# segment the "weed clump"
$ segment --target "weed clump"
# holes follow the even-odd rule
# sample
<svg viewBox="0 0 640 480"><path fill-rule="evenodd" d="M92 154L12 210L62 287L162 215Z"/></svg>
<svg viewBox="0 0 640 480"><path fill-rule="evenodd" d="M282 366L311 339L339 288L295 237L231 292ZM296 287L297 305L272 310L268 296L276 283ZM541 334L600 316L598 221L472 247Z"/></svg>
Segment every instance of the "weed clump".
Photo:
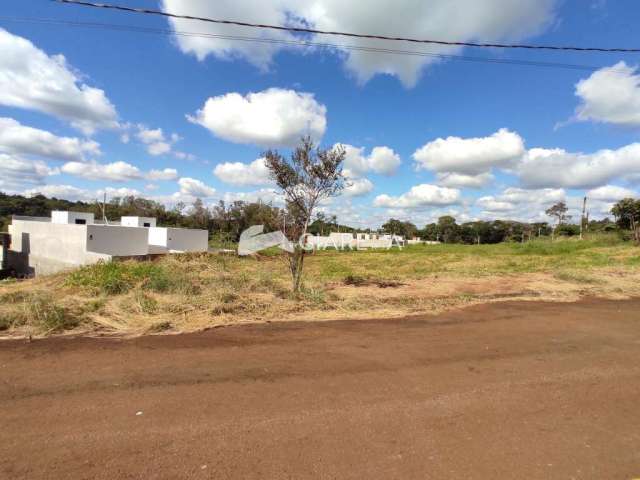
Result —
<svg viewBox="0 0 640 480"><path fill-rule="evenodd" d="M350 274L345 277L343 281L345 285L359 286L363 286L368 284L369 282L367 278L357 275Z"/></svg>
<svg viewBox="0 0 640 480"><path fill-rule="evenodd" d="M177 271L171 271L164 265L151 262L141 262L130 261L126 262L99 262L95 264L83 267L69 274L65 285L89 289L95 292L110 295L117 295L127 293L137 286L145 290L161 293L179 293L189 295L196 295L200 293L199 287L189 277L185 272Z"/></svg>
<svg viewBox="0 0 640 480"><path fill-rule="evenodd" d="M34 328L38 331L45 333L59 332L72 329L76 327L80 324L80 318L68 309L56 303L50 295L40 292L31 292L20 295L5 294L3 297L11 296L10 308L0 312L0 330L6 330L11 328L25 326Z"/></svg>
<svg viewBox="0 0 640 480"><path fill-rule="evenodd" d="M173 328L173 324L169 321L161 321L151 325L148 329L148 333L158 333L163 332L169 330Z"/></svg>

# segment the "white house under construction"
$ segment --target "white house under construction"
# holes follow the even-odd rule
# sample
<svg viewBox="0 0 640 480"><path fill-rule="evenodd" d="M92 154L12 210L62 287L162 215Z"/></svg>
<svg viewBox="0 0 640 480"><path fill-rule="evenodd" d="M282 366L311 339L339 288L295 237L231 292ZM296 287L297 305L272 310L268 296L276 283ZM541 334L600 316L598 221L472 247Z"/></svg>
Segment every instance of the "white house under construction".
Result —
<svg viewBox="0 0 640 480"><path fill-rule="evenodd" d="M208 250L208 230L156 227L156 218L138 217L123 217L120 222L110 222L96 221L92 213L53 211L50 218L42 217L26 217L14 216L9 227L9 245L6 249L5 268L22 275L38 275L55 273L62 270L117 258L140 257L152 254L191 252L204 252Z"/></svg>

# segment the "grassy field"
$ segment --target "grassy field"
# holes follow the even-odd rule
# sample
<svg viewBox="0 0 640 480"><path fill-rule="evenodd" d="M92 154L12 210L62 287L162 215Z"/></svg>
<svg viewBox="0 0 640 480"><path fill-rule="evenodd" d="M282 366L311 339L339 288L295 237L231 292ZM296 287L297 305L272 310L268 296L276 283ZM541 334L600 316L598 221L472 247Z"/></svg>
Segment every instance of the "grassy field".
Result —
<svg viewBox="0 0 640 480"><path fill-rule="evenodd" d="M144 333L188 331L232 323L259 321L363 318L437 312L474 303L512 299L542 299L569 301L587 295L620 298L640 295L640 248L613 236L598 236L586 240L534 241L525 244L416 246L386 251L324 251L308 256L305 265L305 288L301 295L291 295L287 263L278 252L269 252L256 258L240 258L233 255L199 254L171 255L152 262L119 262L89 266L73 271L30 280L0 282L0 334L12 336L44 335L69 331L138 334Z"/></svg>

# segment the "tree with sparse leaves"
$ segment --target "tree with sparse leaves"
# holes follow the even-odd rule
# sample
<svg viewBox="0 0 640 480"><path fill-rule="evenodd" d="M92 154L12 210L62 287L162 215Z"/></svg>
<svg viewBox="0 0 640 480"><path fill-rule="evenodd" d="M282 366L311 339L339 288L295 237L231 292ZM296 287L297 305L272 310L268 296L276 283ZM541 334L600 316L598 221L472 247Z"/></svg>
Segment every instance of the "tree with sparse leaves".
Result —
<svg viewBox="0 0 640 480"><path fill-rule="evenodd" d="M288 254L289 265L292 277L292 287L294 292L299 292L302 285L302 274L306 250L304 243L312 216L321 201L339 194L344 187L344 178L342 174L342 167L346 154L345 149L339 146L331 149L319 149L308 136L303 138L288 159L276 151L270 150L264 153L270 176L283 193L287 211L287 237L293 241L294 252Z"/></svg>
<svg viewBox="0 0 640 480"><path fill-rule="evenodd" d="M567 214L568 208L565 202L558 202L549 208L545 211L546 215L556 218L557 220L556 228L563 224L567 221L570 220L571 216ZM555 227L552 233L552 240L554 239L555 233Z"/></svg>

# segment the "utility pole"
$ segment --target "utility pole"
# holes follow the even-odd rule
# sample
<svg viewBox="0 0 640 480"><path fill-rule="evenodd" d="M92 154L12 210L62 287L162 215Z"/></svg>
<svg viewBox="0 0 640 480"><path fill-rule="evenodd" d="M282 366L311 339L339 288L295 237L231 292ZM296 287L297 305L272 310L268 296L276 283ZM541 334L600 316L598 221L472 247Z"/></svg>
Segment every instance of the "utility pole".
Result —
<svg viewBox="0 0 640 480"><path fill-rule="evenodd" d="M103 194L102 211L102 219L105 225L106 223L107 225L106 212L106 195L107 197L106 190Z"/></svg>
<svg viewBox="0 0 640 480"><path fill-rule="evenodd" d="M582 241L583 237L583 233L585 221L585 216L587 200L587 199L586 195L583 200L583 205L581 218L580 229L580 238Z"/></svg>

